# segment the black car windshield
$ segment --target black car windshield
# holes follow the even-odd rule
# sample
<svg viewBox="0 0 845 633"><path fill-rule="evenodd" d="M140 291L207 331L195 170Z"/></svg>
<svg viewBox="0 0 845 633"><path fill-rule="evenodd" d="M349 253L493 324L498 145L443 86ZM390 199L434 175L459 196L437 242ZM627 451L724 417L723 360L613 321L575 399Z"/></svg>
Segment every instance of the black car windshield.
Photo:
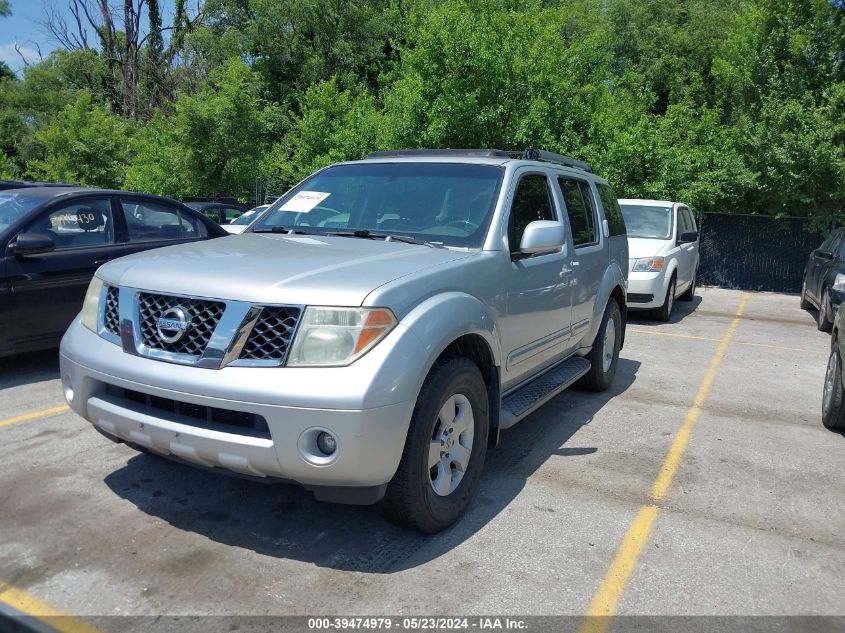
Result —
<svg viewBox="0 0 845 633"><path fill-rule="evenodd" d="M337 232L362 237L372 234L407 236L423 242L448 246L477 248L482 246L491 218L503 170L497 166L454 163L397 162L393 163L358 163L333 166L317 173L283 196L257 224L249 229L256 232L285 229L323 234Z"/></svg>
<svg viewBox="0 0 845 633"><path fill-rule="evenodd" d="M627 229L627 237L657 239L670 239L672 228L672 211L671 207L620 204Z"/></svg>
<svg viewBox="0 0 845 633"><path fill-rule="evenodd" d="M0 192L0 231L2 231L20 218L25 216L29 211L33 209L44 201L44 197L33 196L21 193Z"/></svg>

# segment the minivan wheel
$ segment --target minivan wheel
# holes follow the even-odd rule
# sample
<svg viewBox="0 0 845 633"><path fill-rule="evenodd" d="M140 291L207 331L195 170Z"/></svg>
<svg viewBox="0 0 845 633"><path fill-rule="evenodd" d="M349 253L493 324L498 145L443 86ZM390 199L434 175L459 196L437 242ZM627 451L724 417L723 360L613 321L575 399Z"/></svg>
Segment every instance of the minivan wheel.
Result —
<svg viewBox="0 0 845 633"><path fill-rule="evenodd" d="M690 285L687 289L679 298L680 301L690 301L694 300L697 281L697 270L693 273L693 277Z"/></svg>
<svg viewBox="0 0 845 633"><path fill-rule="evenodd" d="M467 508L478 486L485 458L489 428L489 409L486 387L478 367L467 358L457 357L436 364L429 374L418 396L399 466L382 502L383 511L391 520L428 533L438 532L455 522Z"/></svg>
<svg viewBox="0 0 845 633"><path fill-rule="evenodd" d="M591 350L587 357L591 364L590 370L579 380L579 385L596 392L604 391L611 386L617 369L623 331L623 326L621 312L618 304L615 299L610 298L606 307L600 327L595 339Z"/></svg>
<svg viewBox="0 0 845 633"><path fill-rule="evenodd" d="M655 318L662 322L667 322L670 320L673 308L677 281L675 276L673 274L662 306L654 311Z"/></svg>
<svg viewBox="0 0 845 633"><path fill-rule="evenodd" d="M819 331L830 332L832 328L832 323L830 317L831 308L830 305L830 301L828 289L824 288L822 292L822 300L819 307L817 318L817 327Z"/></svg>
<svg viewBox="0 0 845 633"><path fill-rule="evenodd" d="M830 355L824 382L822 405L822 420L825 427L834 430L845 430L845 395L843 395L841 361L835 344Z"/></svg>

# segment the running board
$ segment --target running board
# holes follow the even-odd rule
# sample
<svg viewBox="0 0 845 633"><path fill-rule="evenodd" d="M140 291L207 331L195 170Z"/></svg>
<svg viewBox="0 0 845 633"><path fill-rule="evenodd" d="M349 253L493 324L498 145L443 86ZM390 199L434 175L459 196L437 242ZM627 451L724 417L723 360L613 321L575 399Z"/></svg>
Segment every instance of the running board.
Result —
<svg viewBox="0 0 845 633"><path fill-rule="evenodd" d="M555 366L502 400L499 430L509 428L570 386L589 371L591 366L590 362L583 357L575 356Z"/></svg>

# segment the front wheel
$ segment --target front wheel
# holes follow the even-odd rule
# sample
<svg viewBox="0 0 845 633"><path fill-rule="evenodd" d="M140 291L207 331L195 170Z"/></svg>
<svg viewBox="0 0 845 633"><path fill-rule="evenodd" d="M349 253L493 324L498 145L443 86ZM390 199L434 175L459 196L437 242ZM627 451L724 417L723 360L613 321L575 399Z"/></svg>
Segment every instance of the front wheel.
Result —
<svg viewBox="0 0 845 633"><path fill-rule="evenodd" d="M834 430L845 430L845 395L843 394L841 362L835 344L830 355L824 382L822 406L822 420L825 427Z"/></svg>
<svg viewBox="0 0 845 633"><path fill-rule="evenodd" d="M822 292L822 300L820 304L817 319L817 330L825 332L830 332L832 329L831 311L829 291L826 287Z"/></svg>
<svg viewBox="0 0 845 633"><path fill-rule="evenodd" d="M590 390L598 392L607 390L611 385L616 373L624 325L622 321L621 311L615 299L610 298L606 307L601 325L595 339L591 350L587 357L591 364L589 372L580 380L580 384Z"/></svg>
<svg viewBox="0 0 845 633"><path fill-rule="evenodd" d="M391 520L428 533L439 532L456 521L467 508L477 488L485 459L489 426L489 409L486 387L478 367L467 358L458 357L436 364L429 374L419 394L410 425L404 449L397 472L387 489L382 508Z"/></svg>
<svg viewBox="0 0 845 633"><path fill-rule="evenodd" d="M675 276L673 275L668 288L663 305L655 310L654 313L656 319L662 322L667 322L670 320L673 309L677 282Z"/></svg>
<svg viewBox="0 0 845 633"><path fill-rule="evenodd" d="M695 270L690 285L687 289L679 298L679 300L684 301L690 301L694 300L697 281L697 270Z"/></svg>

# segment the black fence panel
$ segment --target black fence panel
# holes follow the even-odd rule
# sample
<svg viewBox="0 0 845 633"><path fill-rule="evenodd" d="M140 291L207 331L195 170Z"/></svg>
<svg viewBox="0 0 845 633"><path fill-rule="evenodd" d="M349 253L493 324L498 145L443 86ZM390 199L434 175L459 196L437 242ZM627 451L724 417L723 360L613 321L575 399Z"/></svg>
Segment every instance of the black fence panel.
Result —
<svg viewBox="0 0 845 633"><path fill-rule="evenodd" d="M700 263L698 283L726 288L757 291L800 292L803 273L810 252L820 245L826 234L809 230L805 218L787 218L779 219L769 216L707 214L701 222Z"/></svg>

